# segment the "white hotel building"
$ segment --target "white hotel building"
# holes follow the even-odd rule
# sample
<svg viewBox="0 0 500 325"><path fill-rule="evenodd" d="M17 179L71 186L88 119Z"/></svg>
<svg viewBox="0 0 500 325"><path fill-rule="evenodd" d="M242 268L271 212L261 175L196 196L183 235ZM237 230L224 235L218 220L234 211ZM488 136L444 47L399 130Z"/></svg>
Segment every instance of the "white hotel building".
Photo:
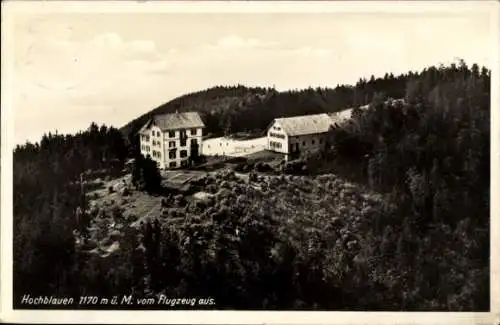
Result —
<svg viewBox="0 0 500 325"><path fill-rule="evenodd" d="M333 114L322 113L318 114L280 118L275 119L267 129L267 136L268 142L267 149L273 151L285 154L288 159L291 155L318 149L323 145L326 140L327 133L332 126L338 125L348 119L335 113Z"/></svg>
<svg viewBox="0 0 500 325"><path fill-rule="evenodd" d="M197 150L197 154L201 155L203 130L205 126L201 118L197 112L177 112L170 114L158 115L149 120L139 131L141 154L146 157L149 156L157 163L160 169L170 169L188 166L189 159Z"/></svg>

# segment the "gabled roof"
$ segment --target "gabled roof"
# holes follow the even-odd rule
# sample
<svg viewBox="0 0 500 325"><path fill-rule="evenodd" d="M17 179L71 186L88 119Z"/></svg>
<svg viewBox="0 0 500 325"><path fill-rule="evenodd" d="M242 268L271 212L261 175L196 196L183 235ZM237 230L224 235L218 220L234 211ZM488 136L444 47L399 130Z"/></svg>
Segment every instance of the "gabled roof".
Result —
<svg viewBox="0 0 500 325"><path fill-rule="evenodd" d="M334 123L338 123L339 124L344 122L350 119L352 115L352 109L346 109L338 112L330 113L328 113L328 114Z"/></svg>
<svg viewBox="0 0 500 325"><path fill-rule="evenodd" d="M180 129L199 128L204 128L205 126L200 116L197 112L179 112L170 114L156 115L151 119L140 129L139 133L141 133L148 129L153 124L158 127L163 131L167 131Z"/></svg>
<svg viewBox="0 0 500 325"><path fill-rule="evenodd" d="M289 136L294 136L312 134L323 133L328 132L329 128L333 125L333 119L329 115L325 113L317 114L283 118L279 118L275 119L275 123L278 123L283 129L285 133Z"/></svg>

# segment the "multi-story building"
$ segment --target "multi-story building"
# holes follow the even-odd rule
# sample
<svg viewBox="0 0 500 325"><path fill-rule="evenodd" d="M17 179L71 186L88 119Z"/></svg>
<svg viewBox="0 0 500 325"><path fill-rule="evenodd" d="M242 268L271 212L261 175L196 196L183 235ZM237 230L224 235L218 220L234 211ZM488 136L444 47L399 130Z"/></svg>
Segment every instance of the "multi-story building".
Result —
<svg viewBox="0 0 500 325"><path fill-rule="evenodd" d="M301 152L305 152L320 148L326 140L327 133L331 126L335 125L336 119L326 113L282 118L278 118L273 121L267 130L268 146L268 150L286 154L287 159L293 155L297 155Z"/></svg>
<svg viewBox="0 0 500 325"><path fill-rule="evenodd" d="M139 131L141 152L144 157L150 156L158 165L162 169L170 169L188 166L190 157L202 154L202 140L203 130L205 126L201 118L197 112L178 112L170 114L157 115L148 121Z"/></svg>

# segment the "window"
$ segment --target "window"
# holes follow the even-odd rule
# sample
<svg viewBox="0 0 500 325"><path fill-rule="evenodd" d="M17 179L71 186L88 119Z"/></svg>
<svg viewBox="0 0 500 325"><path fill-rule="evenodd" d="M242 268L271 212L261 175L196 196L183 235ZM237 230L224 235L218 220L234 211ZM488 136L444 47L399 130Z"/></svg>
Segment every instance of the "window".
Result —
<svg viewBox="0 0 500 325"><path fill-rule="evenodd" d="M176 157L176 150L174 149L175 150L170 150L169 153L169 159L175 159Z"/></svg>
<svg viewBox="0 0 500 325"><path fill-rule="evenodd" d="M181 150L180 153L180 157L182 158L187 157L187 150Z"/></svg>
<svg viewBox="0 0 500 325"><path fill-rule="evenodd" d="M278 142L272 141L270 141L270 147L275 148L281 148L282 146L282 144Z"/></svg>
<svg viewBox="0 0 500 325"><path fill-rule="evenodd" d="M319 139L319 144L322 144L322 139Z"/></svg>
<svg viewBox="0 0 500 325"><path fill-rule="evenodd" d="M315 143L315 140L312 140L312 145L316 144Z"/></svg>
<svg viewBox="0 0 500 325"><path fill-rule="evenodd" d="M193 128L192 130L191 128L191 135L196 135L197 133L197 129Z"/></svg>
<svg viewBox="0 0 500 325"><path fill-rule="evenodd" d="M175 148L175 141L170 141L169 144L169 148Z"/></svg>
<svg viewBox="0 0 500 325"><path fill-rule="evenodd" d="M170 131L169 134L170 139L171 138L175 137L175 131Z"/></svg>
<svg viewBox="0 0 500 325"><path fill-rule="evenodd" d="M176 162L170 162L169 165L170 168L175 168L176 166Z"/></svg>
<svg viewBox="0 0 500 325"><path fill-rule="evenodd" d="M192 147L197 145L198 143L197 144L197 139L191 139L190 144Z"/></svg>
<svg viewBox="0 0 500 325"><path fill-rule="evenodd" d="M187 142L186 138L181 138L180 142L180 146L182 146L182 147L186 146Z"/></svg>
<svg viewBox="0 0 500 325"><path fill-rule="evenodd" d="M159 131L157 131L157 136L160 137L161 136L161 132Z"/></svg>
<svg viewBox="0 0 500 325"><path fill-rule="evenodd" d="M182 161L181 162L181 167L186 167L187 166L187 162L188 161L184 160Z"/></svg>
<svg viewBox="0 0 500 325"><path fill-rule="evenodd" d="M303 141L302 145L305 146L305 141Z"/></svg>
<svg viewBox="0 0 500 325"><path fill-rule="evenodd" d="M154 146L156 145L156 141L154 139L152 142L153 147Z"/></svg>
<svg viewBox="0 0 500 325"><path fill-rule="evenodd" d="M272 137L274 137L284 139L285 137L285 135L281 134L273 133L275 132L271 132L268 134Z"/></svg>
<svg viewBox="0 0 500 325"><path fill-rule="evenodd" d="M146 146L146 152L150 152L150 147L148 146Z"/></svg>

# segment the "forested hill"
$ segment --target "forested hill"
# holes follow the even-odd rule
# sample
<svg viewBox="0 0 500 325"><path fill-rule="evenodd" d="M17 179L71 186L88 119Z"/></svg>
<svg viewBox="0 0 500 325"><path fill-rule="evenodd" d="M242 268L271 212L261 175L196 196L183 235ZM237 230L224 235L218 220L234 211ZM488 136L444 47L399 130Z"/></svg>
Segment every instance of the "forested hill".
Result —
<svg viewBox="0 0 500 325"><path fill-rule="evenodd" d="M431 67L418 73L359 82L357 86L278 93L271 90L221 87L182 97L157 110L194 109L222 117L218 129L229 119L232 127L265 125L272 116L304 113L302 108L332 110L371 102L367 110L353 110L353 123L331 130L323 150L300 158L283 166L299 166L298 172L283 170L277 175L261 173L255 168L245 181L229 171L213 174L193 186L208 195L208 200L194 200L190 195L164 196L167 214L155 215L157 222L148 222L136 230L123 215L124 206L131 207L130 196L106 186L103 191L114 196L98 209L86 209L88 195L84 193L92 176L112 179L123 170L129 149L119 130L95 124L75 135L47 134L39 142L15 147L13 158L13 290L15 308L34 308L20 303L23 295L65 297L108 297L133 294L139 298L162 294L171 297L213 297L218 304L206 308L271 310L490 311L490 105L491 71L474 64L469 67L462 62L444 67ZM109 238L119 243L119 249L107 257L88 253L87 248L105 246ZM76 233L92 232L86 248L76 241ZM149 201L156 198L130 186L131 194ZM346 182L344 168L360 176L356 183ZM404 104L382 101L388 96L406 99ZM251 98L252 94L262 96L252 104L244 104L242 98ZM119 232L109 233L111 223ZM310 175L324 170L332 174Z"/></svg>
<svg viewBox="0 0 500 325"><path fill-rule="evenodd" d="M224 132L262 131L274 118L336 111L357 105L364 105L371 101L375 93L383 93L388 97L399 98L404 96L407 82L418 74L412 72L396 76L387 73L379 79L373 76L369 79L362 78L354 85L339 85L334 88L312 88L279 92L272 88L236 86L218 86L205 90L184 95L174 99L154 109L125 125L122 129L126 135L134 133L151 117L156 114L189 111L199 111L207 126L206 132L214 134L220 134Z"/></svg>

